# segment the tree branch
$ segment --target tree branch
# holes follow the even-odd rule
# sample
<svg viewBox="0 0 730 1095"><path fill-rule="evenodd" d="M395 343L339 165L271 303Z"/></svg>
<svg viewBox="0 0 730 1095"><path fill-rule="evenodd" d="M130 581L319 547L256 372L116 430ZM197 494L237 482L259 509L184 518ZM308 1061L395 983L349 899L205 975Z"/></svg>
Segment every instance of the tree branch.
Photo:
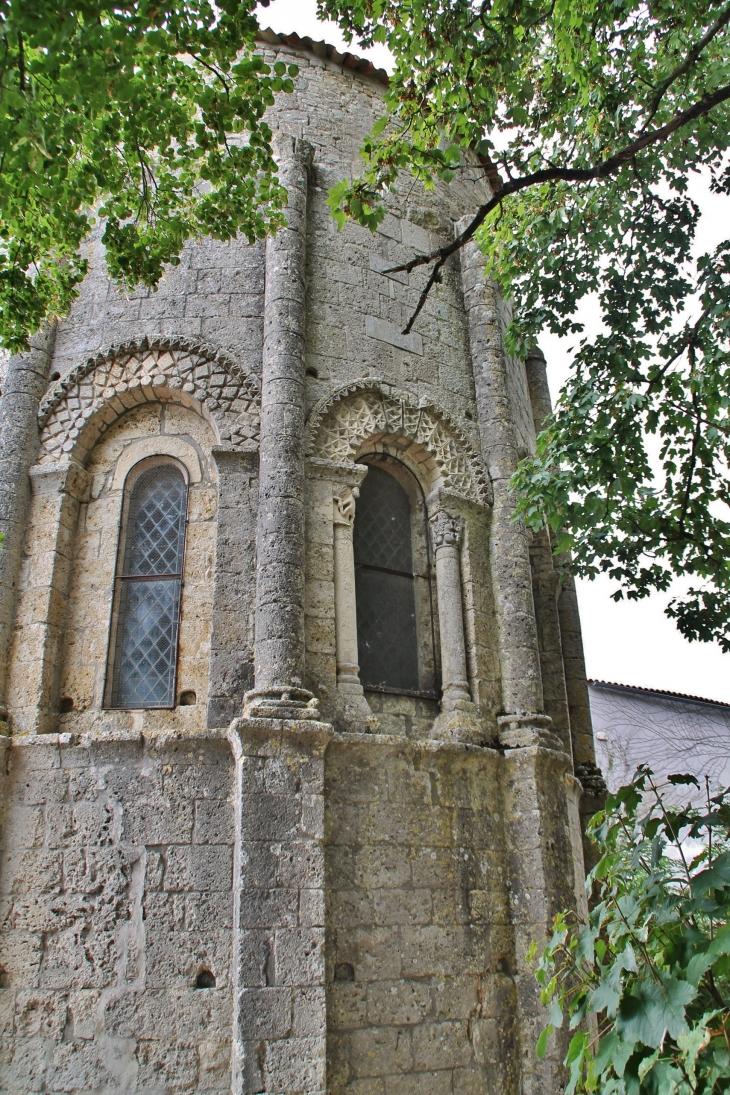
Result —
<svg viewBox="0 0 730 1095"><path fill-rule="evenodd" d="M17 31L18 51L19 86L21 93L25 91L26 84L25 77L25 61L23 37L21 31Z"/></svg>
<svg viewBox="0 0 730 1095"><path fill-rule="evenodd" d="M718 33L722 29L730 22L730 4L721 13L705 34L690 51L684 61L671 72L656 90L649 106L649 114L641 132L644 132L650 124L654 117L664 95L671 85L680 77L687 72L699 57L704 49Z"/></svg>
<svg viewBox="0 0 730 1095"><path fill-rule="evenodd" d="M491 199L480 207L470 223L454 241L425 255L419 255L408 262L382 271L386 275L399 272L411 272L419 266L435 263L434 269L413 313L402 333L408 334L426 302L429 293L447 259L471 240L488 215L510 195L540 184L558 181L582 183L609 177L615 174L640 151L652 145L663 142L676 131L693 121L707 114L716 106L730 99L730 84L704 97L692 106L681 112L662 127L641 135L623 149L592 168L548 168L508 181L495 191Z"/></svg>

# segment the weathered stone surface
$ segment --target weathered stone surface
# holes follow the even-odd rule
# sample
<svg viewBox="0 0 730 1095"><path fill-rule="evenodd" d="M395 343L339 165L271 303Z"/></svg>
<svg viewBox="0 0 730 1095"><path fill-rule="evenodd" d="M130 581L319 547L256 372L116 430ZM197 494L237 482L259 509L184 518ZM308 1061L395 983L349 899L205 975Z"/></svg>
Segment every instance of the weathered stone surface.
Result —
<svg viewBox="0 0 730 1095"><path fill-rule="evenodd" d="M1 553L0 629L8 629L9 666L0 738L0 1093L185 1092L284 1095L556 1095L561 1088L560 1049L538 1066L531 1055L541 1010L525 954L563 904L580 907L580 811L596 803L579 793L570 757L586 773L593 759L577 608L569 581L559 586L547 543L533 542L513 523L506 483L518 459L531 448L548 404L543 365L508 359L501 339L508 313L472 249L443 272L409 337L401 334L425 284L426 270L392 276L384 271L453 238L454 224L485 198L488 184L463 177L426 193L418 184L388 198L389 213L375 234L350 223L336 233L326 204L328 188L353 170L362 138L382 111L383 86L369 71L321 46L295 48L265 34L264 58L300 65L294 89L269 114L289 198L288 227L266 243L202 241L191 244L155 292L122 293L107 280L98 234L89 242L89 275L55 338L10 365L2 407L2 513L10 533ZM126 477L141 459L172 459L185 467L190 490L174 709L111 710L106 703L112 604ZM364 692L359 680L352 532L367 466L387 456L413 475L413 549L422 693Z"/></svg>
<svg viewBox="0 0 730 1095"><path fill-rule="evenodd" d="M226 1090L230 1075L231 975L231 869L233 759L226 738L182 749L173 742L117 742L115 767L90 765L84 798L71 802L75 753L86 753L90 740L77 745L48 734L12 749L5 789L11 825L3 827L4 846L13 843L0 872L3 901L2 965L8 985L0 991L4 1003L13 1003L14 1018L4 1036L1 1091L84 1091L108 1085L110 1090L128 1090L131 1079L142 1089L154 1082L173 1089ZM193 823L197 805L207 809L216 802L221 844L195 843ZM150 781L144 778L151 768L176 776L174 796L165 796L160 779L158 802L150 802ZM20 788L42 786L42 807L14 807ZM40 810L46 821L42 834L36 826L18 827L29 809ZM215 975L215 988L195 988L202 969ZM205 780L205 767L224 770L226 779ZM213 918L200 914L220 896ZM214 784L219 797L199 797Z"/></svg>

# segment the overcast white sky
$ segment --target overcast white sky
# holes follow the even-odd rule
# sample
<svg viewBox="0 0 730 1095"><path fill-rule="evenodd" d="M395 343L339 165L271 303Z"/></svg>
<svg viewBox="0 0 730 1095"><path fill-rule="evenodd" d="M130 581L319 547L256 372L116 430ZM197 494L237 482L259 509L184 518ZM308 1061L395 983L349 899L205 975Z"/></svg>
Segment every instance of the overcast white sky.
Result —
<svg viewBox="0 0 730 1095"><path fill-rule="evenodd" d="M686 642L662 611L671 595L654 595L640 602L615 603L609 597L615 586L605 578L591 582L578 582L578 588L588 673L589 677L644 687L670 690L730 702L730 655L723 655L715 645ZM260 24L281 33L293 32L319 40L324 39L338 48L369 56L376 65L390 69L390 54L381 45L367 52L347 46L335 23L317 21L315 0L273 0L269 7L258 11ZM698 244L703 250L730 233L730 199L711 195L706 187L698 183L692 188L703 212ZM548 374L554 395L567 373L574 338L547 336L540 341L548 361ZM589 307L584 316L589 334L592 319Z"/></svg>

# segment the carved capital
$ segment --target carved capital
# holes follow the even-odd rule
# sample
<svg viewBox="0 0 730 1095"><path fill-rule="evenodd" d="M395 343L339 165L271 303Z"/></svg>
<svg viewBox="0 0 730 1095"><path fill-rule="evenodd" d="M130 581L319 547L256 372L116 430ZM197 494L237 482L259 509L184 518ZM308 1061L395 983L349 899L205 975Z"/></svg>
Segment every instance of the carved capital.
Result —
<svg viewBox="0 0 730 1095"><path fill-rule="evenodd" d="M430 519L430 523L433 545L435 551L444 546L450 546L459 547L463 533L464 523L463 518L450 515L445 510L441 510Z"/></svg>
<svg viewBox="0 0 730 1095"><path fill-rule="evenodd" d="M356 503L356 500L359 495L359 487L342 486L333 495L333 518L334 524L352 527L354 523Z"/></svg>

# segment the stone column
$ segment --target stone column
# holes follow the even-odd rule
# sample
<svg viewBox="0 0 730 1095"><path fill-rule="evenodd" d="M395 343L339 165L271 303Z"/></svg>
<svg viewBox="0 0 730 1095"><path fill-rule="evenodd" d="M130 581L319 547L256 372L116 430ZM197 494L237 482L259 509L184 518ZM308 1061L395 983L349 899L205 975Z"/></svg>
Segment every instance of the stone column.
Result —
<svg viewBox="0 0 730 1095"><path fill-rule="evenodd" d="M522 523L512 522L516 500L508 493L509 481L517 466L519 458L507 373L508 363L503 343L504 306L495 284L484 278L484 257L473 240L461 250L462 277L483 453L493 485L494 501L490 549L502 682L503 709L514 721L515 717L539 731L544 723L544 717L535 721L532 716L543 716L543 695L527 533Z"/></svg>
<svg viewBox="0 0 730 1095"><path fill-rule="evenodd" d="M337 690L337 726L346 732L363 733L373 732L377 726L377 720L367 702L359 676L356 597L353 534L356 500L359 495L359 486L334 483L333 493L333 547ZM367 466L356 465L355 469L361 482L367 473Z"/></svg>
<svg viewBox="0 0 730 1095"><path fill-rule="evenodd" d="M570 558L562 557L564 572L560 577L560 588L557 599L557 609L568 710L574 770L583 787L580 809L584 822L605 804L606 786L596 760L580 619L574 579L567 569L570 565ZM544 354L535 347L527 356L525 363L536 434L543 430L545 420L552 412L552 407ZM592 846L586 843L585 850L587 863L593 856Z"/></svg>
<svg viewBox="0 0 730 1095"><path fill-rule="evenodd" d="M22 642L18 643L8 682L7 692L16 733L47 733L56 731L58 719L58 689L66 624L67 607L72 574L75 538L81 504L88 500L90 478L85 469L72 460L57 463L37 465L28 470L33 492L29 520L30 555L27 579L19 593L17 605L17 620L22 626Z"/></svg>
<svg viewBox="0 0 730 1095"><path fill-rule="evenodd" d="M558 610L573 752L576 770L582 765L592 766L597 773L582 637L574 580L567 571L562 577L562 587L558 599ZM545 356L538 348L533 348L526 358L526 369L536 434L543 430L545 419L553 412L547 377ZM564 559L565 565L569 566L570 559Z"/></svg>
<svg viewBox="0 0 730 1095"><path fill-rule="evenodd" d="M236 761L233 957L234 1000L232 1094L298 1092L325 1095L326 1010L325 996L324 755L333 733L331 726L315 721L256 720L237 719L227 733Z"/></svg>
<svg viewBox="0 0 730 1095"><path fill-rule="evenodd" d="M463 741L480 740L483 736L469 688L462 595L460 548L464 525L463 519L441 509L430 518L431 534L435 557L437 597L441 646L442 687L441 712L434 725L434 736L453 738Z"/></svg>
<svg viewBox="0 0 730 1095"><path fill-rule="evenodd" d="M37 457L38 439L37 413L40 401L47 387L55 340L56 324L52 325L30 338L30 352L13 356L9 362L0 403L0 530L5 536L0 552L0 729L6 717L6 690L9 653L21 556L30 503L30 484L28 472Z"/></svg>
<svg viewBox="0 0 730 1095"><path fill-rule="evenodd" d="M333 495L334 546L334 584L335 608L337 687L340 692L363 695L363 690L359 677L353 535L355 511L355 501L359 494L359 488L343 487Z"/></svg>
<svg viewBox="0 0 730 1095"><path fill-rule="evenodd" d="M305 265L308 171L312 156L311 145L283 135L275 145L281 179L288 192L287 225L266 242L262 403L261 418L255 646L255 687L246 696L246 711L261 717L315 718L317 702L304 685L304 578L305 556L304 517L305 327Z"/></svg>
<svg viewBox="0 0 730 1095"><path fill-rule="evenodd" d="M527 1095L558 1095L566 1079L561 1062L566 1050L565 1033L559 1031L549 1053L539 1062L533 1052L544 1014L533 970L526 958L529 943L549 936L556 911L576 904L576 894L582 878L582 849L571 820L575 792L571 761L545 712L527 533L523 525L512 520L516 502L507 489L519 457L508 370L525 367L507 358L502 336L509 316L495 284L485 279L483 256L473 241L461 250L463 290L468 323L483 452L494 487L494 507L490 549L502 679L503 716L498 719L500 741L504 749L505 826L511 851L509 869L515 930L517 988L522 1067L521 1090Z"/></svg>

